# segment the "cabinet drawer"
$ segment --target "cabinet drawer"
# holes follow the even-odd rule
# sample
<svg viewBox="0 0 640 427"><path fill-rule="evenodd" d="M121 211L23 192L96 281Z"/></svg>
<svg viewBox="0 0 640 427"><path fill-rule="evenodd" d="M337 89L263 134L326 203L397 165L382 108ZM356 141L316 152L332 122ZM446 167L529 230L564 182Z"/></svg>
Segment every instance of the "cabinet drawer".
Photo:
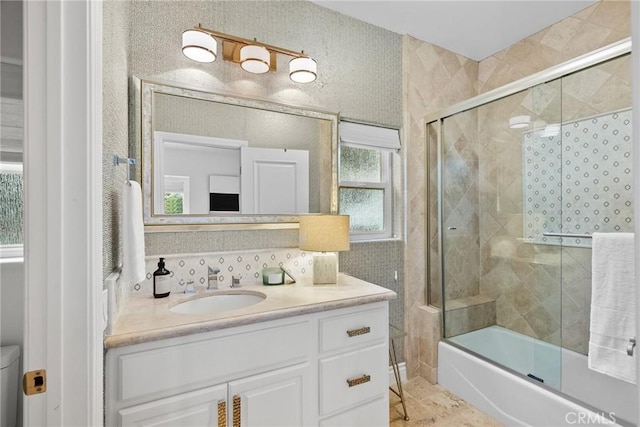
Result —
<svg viewBox="0 0 640 427"><path fill-rule="evenodd" d="M308 339L311 329L309 321L277 327L267 328L249 332L153 350L123 355L118 358L120 388L119 399L125 400L168 391L184 390L204 384L220 382L280 367L284 365L305 360L309 357L310 349Z"/></svg>
<svg viewBox="0 0 640 427"><path fill-rule="evenodd" d="M386 342L375 346L323 359L319 361L320 397L320 411L322 415L326 415L386 394L388 385L388 373L387 360L388 356Z"/></svg>
<svg viewBox="0 0 640 427"><path fill-rule="evenodd" d="M332 317L320 320L320 348L322 352L326 352L336 349L343 349L347 347L370 342L384 338L387 334L388 322L387 310L383 309L375 309L339 316Z"/></svg>
<svg viewBox="0 0 640 427"><path fill-rule="evenodd" d="M332 417L327 418L320 421L320 427L342 427L346 426L355 427L389 427L389 405L387 396L349 410Z"/></svg>

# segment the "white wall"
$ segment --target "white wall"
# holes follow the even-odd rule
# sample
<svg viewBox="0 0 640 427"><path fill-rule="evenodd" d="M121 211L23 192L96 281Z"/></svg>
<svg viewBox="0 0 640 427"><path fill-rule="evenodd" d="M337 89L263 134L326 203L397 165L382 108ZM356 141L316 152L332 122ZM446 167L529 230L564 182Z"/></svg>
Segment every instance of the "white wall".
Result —
<svg viewBox="0 0 640 427"><path fill-rule="evenodd" d="M209 210L209 176L213 174L233 176L240 176L240 150L233 150L217 148L197 147L200 149L170 147L165 149L165 164L164 175L189 176L190 196L190 214L207 214Z"/></svg>
<svg viewBox="0 0 640 427"><path fill-rule="evenodd" d="M0 264L0 346L13 345L19 345L21 350L21 356L23 351L23 325L24 303L24 262L17 262L13 263L6 263ZM18 393L18 426L22 426L22 393ZM22 372L22 358L20 358L20 371L18 372Z"/></svg>

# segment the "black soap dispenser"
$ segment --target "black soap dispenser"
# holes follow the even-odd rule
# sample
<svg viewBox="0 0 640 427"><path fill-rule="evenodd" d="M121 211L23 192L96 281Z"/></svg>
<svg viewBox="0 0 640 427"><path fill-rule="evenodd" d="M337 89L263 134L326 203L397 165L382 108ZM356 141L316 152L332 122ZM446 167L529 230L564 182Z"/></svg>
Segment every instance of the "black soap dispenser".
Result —
<svg viewBox="0 0 640 427"><path fill-rule="evenodd" d="M171 288L171 272L165 268L164 258L161 257L158 263L158 268L153 274L153 294L155 298L161 298L169 296Z"/></svg>

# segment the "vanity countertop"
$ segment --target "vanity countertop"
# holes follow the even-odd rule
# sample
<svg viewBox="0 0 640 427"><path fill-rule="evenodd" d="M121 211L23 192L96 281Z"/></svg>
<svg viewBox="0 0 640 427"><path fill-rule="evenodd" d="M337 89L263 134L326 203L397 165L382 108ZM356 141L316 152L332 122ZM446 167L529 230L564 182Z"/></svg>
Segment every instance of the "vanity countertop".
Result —
<svg viewBox="0 0 640 427"><path fill-rule="evenodd" d="M344 274L339 274L337 284L323 285L314 285L309 282L302 281L292 284L273 286L265 286L260 283L247 284L243 283L240 291L260 292L266 295L266 299L258 304L218 313L194 314L183 314L171 312L170 307L190 299L237 290L226 287L216 291L209 291L199 288L197 295L187 295L183 293L172 293L169 297L156 299L151 295L131 295L117 318L111 334L105 337L105 345L106 349L238 326L293 316L393 299L397 296L393 291Z"/></svg>

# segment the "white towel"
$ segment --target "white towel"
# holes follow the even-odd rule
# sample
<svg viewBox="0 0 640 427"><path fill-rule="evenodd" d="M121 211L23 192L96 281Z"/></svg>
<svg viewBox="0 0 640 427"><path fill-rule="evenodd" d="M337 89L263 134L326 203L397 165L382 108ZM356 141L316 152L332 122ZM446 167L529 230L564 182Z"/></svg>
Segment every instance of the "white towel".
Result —
<svg viewBox="0 0 640 427"><path fill-rule="evenodd" d="M592 248L592 284L590 338L589 344L588 363L590 369L631 383L636 383L636 363L638 348L635 349L633 357L626 355L630 337L636 337L634 241L634 233L594 233Z"/></svg>
<svg viewBox="0 0 640 427"><path fill-rule="evenodd" d="M145 258L144 235L141 188L138 182L132 180L124 183L122 190L121 238L123 250L122 268L120 279L123 283L130 284L134 284L142 282L145 277Z"/></svg>

